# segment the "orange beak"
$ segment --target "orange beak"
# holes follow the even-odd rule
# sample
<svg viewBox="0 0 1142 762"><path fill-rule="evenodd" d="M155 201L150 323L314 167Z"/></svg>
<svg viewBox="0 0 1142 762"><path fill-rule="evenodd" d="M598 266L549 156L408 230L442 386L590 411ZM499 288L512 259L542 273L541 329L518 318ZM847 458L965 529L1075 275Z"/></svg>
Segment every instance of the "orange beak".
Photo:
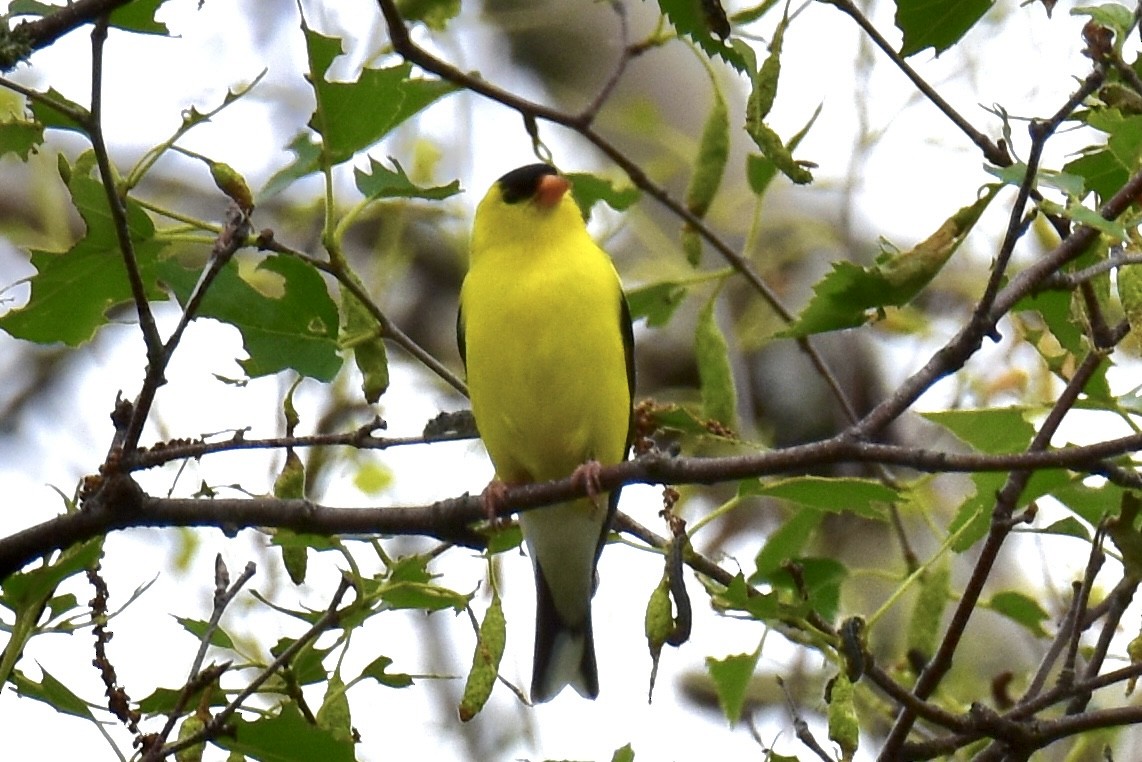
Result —
<svg viewBox="0 0 1142 762"><path fill-rule="evenodd" d="M561 175L545 175L539 182L534 196L536 204L543 209L551 209L557 205L571 186L571 182Z"/></svg>

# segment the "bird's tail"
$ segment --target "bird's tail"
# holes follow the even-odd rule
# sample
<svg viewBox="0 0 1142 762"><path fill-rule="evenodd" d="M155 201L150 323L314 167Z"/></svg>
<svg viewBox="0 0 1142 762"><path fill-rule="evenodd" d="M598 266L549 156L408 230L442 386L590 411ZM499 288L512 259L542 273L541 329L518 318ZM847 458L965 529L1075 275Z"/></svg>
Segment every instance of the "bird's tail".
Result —
<svg viewBox="0 0 1142 762"><path fill-rule="evenodd" d="M535 568L537 608L531 699L533 703L543 703L555 697L565 686L570 685L584 698L595 699L600 691L594 647L589 603L585 620L581 625L571 626L562 618L557 610L547 582L538 564Z"/></svg>

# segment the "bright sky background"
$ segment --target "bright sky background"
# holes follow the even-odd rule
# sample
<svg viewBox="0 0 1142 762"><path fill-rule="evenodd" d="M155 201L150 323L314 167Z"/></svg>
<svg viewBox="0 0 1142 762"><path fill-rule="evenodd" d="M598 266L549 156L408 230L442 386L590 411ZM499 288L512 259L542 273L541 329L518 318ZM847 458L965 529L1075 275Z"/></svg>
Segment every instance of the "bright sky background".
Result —
<svg viewBox="0 0 1142 762"><path fill-rule="evenodd" d="M307 121L312 103L278 100L304 69L304 44L298 31L267 48L242 42L259 36L250 19L275 18L262 0L208 4L199 12L195 0L171 0L160 14L177 38L157 39L113 33L107 47L106 132L123 167L176 128L180 109L215 107L227 90L270 69L257 93L191 133L184 146L229 163L258 187L289 159L283 145ZM693 582L697 616L693 639L681 649L664 651L654 705L646 705L648 663L642 622L645 600L662 570L657 557L614 545L603 556L594 614L603 695L593 704L566 693L550 704L529 711L499 688L484 718L532 728L531 745L506 747L503 757L608 759L615 749L630 741L639 759L695 760L717 758L758 759L762 754L743 728L731 733L717 713L702 714L671 700L680 674L702 668L702 660L755 649L763 627L714 618ZM857 203L866 226L904 246L923 239L985 181L981 157L929 104L915 101L906 79L881 59L869 89L879 100L867 104L873 123L887 130L864 175ZM133 398L141 380L142 352L132 325L106 327L83 353L83 373L63 382L67 391L52 414L0 441L0 480L9 499L0 521L3 534L45 520L61 509L55 488L66 492L101 460L112 430L106 415L118 390ZM186 572L167 571L175 532L135 531L112 535L105 546L114 607L135 587L156 578L143 599L114 621L110 651L123 683L137 700L157 685L181 685L196 644L166 612L199 619L209 617L214 553L222 552L234 577L253 555L251 532L229 542L217 531L200 533L201 552ZM1076 42L1082 21L1067 15L1073 3L1061 2L1049 21L1040 7L1021 8L1007 1L996 12L1020 16L1013 24L975 29L966 45L981 68L966 74L963 56L919 54L912 62L973 123L995 137L998 123L979 108L1000 102L1014 115L1046 116L1055 110L1088 67ZM797 130L820 102L825 111L798 153L818 163L819 184L835 183L846 171L853 133L853 61L858 34L850 19L824 4L808 4L786 37L783 80L772 125L785 136ZM210 374L236 376L241 347L235 333L204 322L188 331L160 397L163 435L189 435L260 421L253 435L274 433L282 380L262 379L241 390L218 387ZM395 757L451 758L455 702L462 685L458 679L442 691L415 688L398 692L366 685L353 689L354 723L364 737L360 760ZM388 502L413 505L482 489L492 471L478 444L459 443L377 456L398 475ZM63 717L6 689L0 696L6 751L14 759L37 758L112 759L111 752L89 724ZM419 674L430 669L420 645L428 626L442 633L458 675L466 669L474 639L466 617L378 616L344 667L349 676L381 652L395 659L393 670ZM466 210L499 173L533 159L525 142L503 143L505 117L516 135L518 118L459 96L434 108L426 122L430 133L463 113L474 118L470 139L479 146L460 171ZM502 674L522 687L531 678L532 577L526 558L508 553L503 566L509 638ZM53 636L34 639L20 667L35 677L37 660L90 701L101 696L87 631L73 637ZM41 88L49 84L80 103L87 102L88 37L80 31L39 53L14 78ZM437 411L463 407L458 397L423 394L410 370L398 366L384 412L393 434L416 433ZM245 483L268 472L264 455L229 454L208 459L177 487L190 491L201 477L214 484ZM363 31L371 51L381 37L374 3L350 0L331 18L304 2L311 24L324 32ZM466 68L480 68L495 52L496 37L480 26L478 7L468 3L454 27L463 49L443 52ZM469 591L483 579L483 560L460 550L439 566L446 584ZM224 621L230 631L273 642L283 621L233 608ZM785 712L757 717L764 738L781 752L803 754ZM627 488L621 508L653 528L660 499L655 489ZM24 254L0 243L0 286L30 274ZM376 504L349 484L352 463L345 463L346 482L322 497L328 504ZM772 673L795 653L774 634L767 642L760 669ZM292 587L263 568L249 587L291 602ZM301 401L303 420L317 409L321 385L306 381ZM164 160L164 172L202 174L201 164L174 156ZM320 608L331 586L314 577L302 598ZM0 333L0 373L10 372L14 341ZM296 8L276 1L277 23L297 29ZM882 32L897 40L886 2L874 18ZM164 492L171 484L167 473L146 476L145 486ZM914 349L904 352L903 374L927 357ZM90 597L89 587L74 585L81 601ZM991 214L984 224L998 227L1002 214ZM15 162L5 159L0 173L12 173ZM167 332L173 324L170 311L162 316ZM188 399L182 408L163 401Z"/></svg>

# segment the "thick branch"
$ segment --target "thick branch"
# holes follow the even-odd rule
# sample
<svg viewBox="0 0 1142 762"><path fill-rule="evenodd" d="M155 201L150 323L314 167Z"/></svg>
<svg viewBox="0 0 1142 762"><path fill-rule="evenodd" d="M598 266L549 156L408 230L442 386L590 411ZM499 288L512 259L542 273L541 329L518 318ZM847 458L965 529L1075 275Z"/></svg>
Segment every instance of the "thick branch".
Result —
<svg viewBox="0 0 1142 762"><path fill-rule="evenodd" d="M39 557L104 533L131 527L212 526L230 532L249 527L284 527L317 534L421 534L462 544L483 544L480 536L471 526L487 518L480 499L466 495L425 506L378 508L336 508L320 506L306 501L265 498L219 499L163 499L147 496L126 476L113 477L79 512L65 514L0 539L0 580ZM1089 445L1011 454L954 453L856 441L842 435L820 442L749 455L718 458L675 458L658 454L601 469L598 482L603 491L631 483L667 484L707 484L800 471L811 467L841 463L875 463L906 467L927 472L1024 471L1059 468L1088 473L1102 472L1104 460L1142 450L1142 433ZM511 487L505 494L501 515L542 507L585 495L584 486L569 478L557 481Z"/></svg>

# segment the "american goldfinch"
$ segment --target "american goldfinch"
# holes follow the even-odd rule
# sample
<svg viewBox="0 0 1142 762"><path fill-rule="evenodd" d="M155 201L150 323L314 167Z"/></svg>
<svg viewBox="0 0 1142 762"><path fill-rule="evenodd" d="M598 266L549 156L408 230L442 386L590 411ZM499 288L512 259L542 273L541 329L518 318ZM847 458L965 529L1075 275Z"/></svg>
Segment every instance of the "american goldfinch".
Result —
<svg viewBox="0 0 1142 762"><path fill-rule="evenodd" d="M570 182L547 164L532 164L508 172L491 187L476 210L470 247L470 266L461 291L457 338L466 369L473 414L501 485L555 480L573 475L592 486L598 467L623 462L629 449L634 378L631 323L620 280L608 255L591 240L580 210L569 194ZM590 616L596 566L618 498L618 490L520 514L520 522L536 578L537 610L531 699L536 703L548 701L569 684L583 697L594 699L600 692Z"/></svg>

